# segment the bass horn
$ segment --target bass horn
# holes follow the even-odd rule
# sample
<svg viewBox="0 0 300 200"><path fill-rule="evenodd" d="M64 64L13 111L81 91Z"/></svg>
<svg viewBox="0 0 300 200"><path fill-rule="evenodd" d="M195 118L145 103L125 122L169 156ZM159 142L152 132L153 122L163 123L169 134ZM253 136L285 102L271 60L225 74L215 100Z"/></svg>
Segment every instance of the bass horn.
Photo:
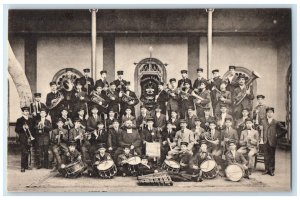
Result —
<svg viewBox="0 0 300 200"><path fill-rule="evenodd" d="M246 92L248 90L250 86L256 79L261 77L257 72L253 71L251 76L248 81L247 81L245 85L247 89L247 90L244 90L239 93L234 99L234 105L236 105L236 106L240 104L246 96L247 95Z"/></svg>

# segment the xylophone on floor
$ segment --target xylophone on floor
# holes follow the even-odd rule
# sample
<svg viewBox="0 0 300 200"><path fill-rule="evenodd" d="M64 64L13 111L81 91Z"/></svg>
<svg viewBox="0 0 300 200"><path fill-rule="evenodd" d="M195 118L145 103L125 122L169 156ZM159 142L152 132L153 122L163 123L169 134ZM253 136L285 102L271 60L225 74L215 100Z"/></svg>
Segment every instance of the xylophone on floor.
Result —
<svg viewBox="0 0 300 200"><path fill-rule="evenodd" d="M160 186L172 186L173 184L173 182L171 178L168 174L167 172L157 172L159 173L155 173L146 175L138 176L137 178L139 186L140 185L148 185L155 186L153 185Z"/></svg>

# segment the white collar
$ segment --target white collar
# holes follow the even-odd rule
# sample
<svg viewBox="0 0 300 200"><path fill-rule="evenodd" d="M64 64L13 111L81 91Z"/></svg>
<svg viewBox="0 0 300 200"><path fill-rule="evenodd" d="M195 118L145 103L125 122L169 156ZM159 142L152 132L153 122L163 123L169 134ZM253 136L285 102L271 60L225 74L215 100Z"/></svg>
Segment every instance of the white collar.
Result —
<svg viewBox="0 0 300 200"><path fill-rule="evenodd" d="M23 115L23 116L27 121L29 118L29 116L27 116Z"/></svg>

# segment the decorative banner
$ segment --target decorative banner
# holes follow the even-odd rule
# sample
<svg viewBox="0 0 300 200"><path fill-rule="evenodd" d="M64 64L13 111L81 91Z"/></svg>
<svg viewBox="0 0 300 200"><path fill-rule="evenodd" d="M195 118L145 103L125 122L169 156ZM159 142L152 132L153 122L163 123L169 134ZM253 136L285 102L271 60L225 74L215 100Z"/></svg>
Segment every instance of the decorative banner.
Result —
<svg viewBox="0 0 300 200"><path fill-rule="evenodd" d="M157 75L150 74L146 74L142 76L140 80L141 88L141 100L148 109L151 109L156 104L155 101L155 97L158 93L158 83L160 82L161 78Z"/></svg>

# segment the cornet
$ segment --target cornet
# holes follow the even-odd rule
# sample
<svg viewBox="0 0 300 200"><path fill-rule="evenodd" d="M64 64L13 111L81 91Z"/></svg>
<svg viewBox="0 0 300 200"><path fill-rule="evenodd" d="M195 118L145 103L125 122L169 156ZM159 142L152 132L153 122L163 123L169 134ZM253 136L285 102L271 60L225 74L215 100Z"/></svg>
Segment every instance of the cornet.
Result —
<svg viewBox="0 0 300 200"><path fill-rule="evenodd" d="M30 142L33 141L35 138L32 136L31 132L28 126L27 123L25 123L26 126L25 129L28 131L28 134L27 134L27 132L25 131L27 138L30 139ZM29 134L29 135L28 135Z"/></svg>

